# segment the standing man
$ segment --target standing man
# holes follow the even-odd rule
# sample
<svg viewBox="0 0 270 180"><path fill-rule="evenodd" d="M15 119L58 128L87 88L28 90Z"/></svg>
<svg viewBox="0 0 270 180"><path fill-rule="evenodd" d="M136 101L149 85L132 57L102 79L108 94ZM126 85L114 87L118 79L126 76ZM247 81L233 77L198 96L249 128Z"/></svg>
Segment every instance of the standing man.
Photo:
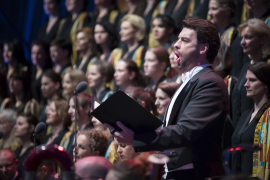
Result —
<svg viewBox="0 0 270 180"><path fill-rule="evenodd" d="M176 61L178 63L179 69L183 71L182 79L183 83L181 84L169 103L164 119L164 123L162 128L151 133L139 134L135 134L120 122L116 123L123 131L114 133L114 137L120 142L128 144L133 144L136 152L151 151L161 151L170 149L176 151L175 156L170 158L170 160L165 166L165 179L198 180L214 176L220 176L225 175L222 163L221 140L225 118L229 107L228 94L224 81L217 75L213 71L210 65L214 60L220 47L220 40L219 35L214 25L207 20L191 18L182 21L183 29L179 35L178 40L174 45L175 49ZM114 129L108 125L111 131Z"/></svg>

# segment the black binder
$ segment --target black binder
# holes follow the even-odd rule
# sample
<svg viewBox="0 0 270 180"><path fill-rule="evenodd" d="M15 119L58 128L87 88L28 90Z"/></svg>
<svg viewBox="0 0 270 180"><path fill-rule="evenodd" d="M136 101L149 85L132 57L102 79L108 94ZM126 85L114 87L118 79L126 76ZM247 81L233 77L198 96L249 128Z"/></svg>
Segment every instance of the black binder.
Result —
<svg viewBox="0 0 270 180"><path fill-rule="evenodd" d="M161 120L156 117L134 100L123 92L119 90L111 96L104 102L100 104L100 105L90 113L101 122L109 124L115 128L119 128L116 124L117 121L121 121L122 123L130 129L136 134L146 133L148 132L152 132L162 125ZM92 101L92 107L94 103L99 103Z"/></svg>

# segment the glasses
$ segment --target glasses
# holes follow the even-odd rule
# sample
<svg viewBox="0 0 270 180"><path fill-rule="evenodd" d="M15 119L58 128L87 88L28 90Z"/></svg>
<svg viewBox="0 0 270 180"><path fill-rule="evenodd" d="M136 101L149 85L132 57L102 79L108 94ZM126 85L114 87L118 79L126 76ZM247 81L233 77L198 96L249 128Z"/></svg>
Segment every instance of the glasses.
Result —
<svg viewBox="0 0 270 180"><path fill-rule="evenodd" d="M12 164L8 164L0 165L0 169L3 169L4 167L7 168L11 167L13 164L12 162Z"/></svg>

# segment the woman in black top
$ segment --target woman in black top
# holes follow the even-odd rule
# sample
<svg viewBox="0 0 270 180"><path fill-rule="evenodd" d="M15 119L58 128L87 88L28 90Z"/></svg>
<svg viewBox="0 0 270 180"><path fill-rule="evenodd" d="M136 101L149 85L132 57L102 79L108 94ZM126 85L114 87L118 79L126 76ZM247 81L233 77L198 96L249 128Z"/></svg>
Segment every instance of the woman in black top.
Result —
<svg viewBox="0 0 270 180"><path fill-rule="evenodd" d="M15 40L8 41L4 43L3 48L3 55L5 63L8 65L7 73L6 71L7 80L9 80L11 74L16 70L21 70L26 71L28 70L27 65L27 63L25 59L24 50L21 44L18 40L14 39Z"/></svg>
<svg viewBox="0 0 270 180"><path fill-rule="evenodd" d="M52 133L46 136L41 143L41 144L48 145L55 144L60 145L60 143L65 134L68 132L68 127L70 126L71 122L70 117L68 114L68 102L62 99L58 99L60 100L55 100L50 103L47 109L47 115L46 124L50 125L52 128Z"/></svg>
<svg viewBox="0 0 270 180"><path fill-rule="evenodd" d="M76 49L79 53L79 57L76 61L76 63L74 67L72 68L81 70L85 73L86 73L90 65L94 60L93 58L97 55L99 54L96 48L94 41L93 33L93 29L88 27L85 27L77 31L76 38Z"/></svg>
<svg viewBox="0 0 270 180"><path fill-rule="evenodd" d="M250 144L252 145L256 143L262 144L261 139L260 142L256 142L254 138L254 134L260 134L259 138L267 138L267 132L262 132L256 131L258 122L265 111L270 106L269 97L270 78L269 73L270 69L270 65L264 62L259 62L248 66L247 71L245 78L248 79L244 85L247 91L246 96L253 99L254 103L252 107L241 115L238 125L237 125L232 137L232 144L236 146L240 144ZM233 173L243 173L249 175L253 174L254 168L253 170L253 165L257 159L253 157L253 151L242 151L240 152L236 152L233 154L232 165L232 169ZM262 156L258 161L264 161ZM268 123L268 119L267 121L264 123ZM265 133L264 136L261 134ZM267 158L269 156L266 154Z"/></svg>
<svg viewBox="0 0 270 180"><path fill-rule="evenodd" d="M52 63L50 58L49 49L49 45L43 41L39 40L37 41L36 41L32 44L31 53L31 58L33 66L32 71L32 88L33 98L34 98L41 104L46 104L46 100L43 96L40 89L41 85L41 80L42 74L46 71L44 70L51 69L52 67Z"/></svg>
<svg viewBox="0 0 270 180"><path fill-rule="evenodd" d="M17 118L16 123L14 127L14 135L20 139L22 143L23 144L14 151L17 159L19 160L17 169L20 176L24 178L24 174L23 165L26 158L30 153L30 151L34 149L33 138L33 134L35 127L38 123L38 121L36 117L28 113L29 114L21 113Z"/></svg>
<svg viewBox="0 0 270 180"><path fill-rule="evenodd" d="M241 44L243 48L243 52L248 55L250 59L249 62L245 63L242 68L240 75L231 95L232 103L232 111L233 115L232 119L235 125L237 125L239 118L243 112L249 109L253 106L253 99L246 97L246 89L244 88L245 80L245 76L247 68L250 64L261 61L269 63L270 51L270 30L268 26L261 20L257 19L250 19L244 23L239 26L239 32L242 38Z"/></svg>
<svg viewBox="0 0 270 180"><path fill-rule="evenodd" d="M98 60L107 61L108 61L111 54L112 50L116 48L118 44L118 39L116 33L115 33L113 25L112 25L107 21L102 21L95 24L94 33L95 42L97 45L97 47L101 53L101 55L97 56Z"/></svg>
<svg viewBox="0 0 270 180"><path fill-rule="evenodd" d="M113 78L114 70L112 66L108 62L104 61L95 61L91 66L87 74L88 83L90 88L92 88L91 90L93 94L94 95L100 100L103 102L104 101L114 92L110 91L109 87L106 87L106 84L111 82Z"/></svg>
<svg viewBox="0 0 270 180"><path fill-rule="evenodd" d="M60 12L61 0L43 0L43 8L46 15L48 15L48 21L40 28L38 36L38 39L47 42L49 45L56 37L57 33L60 23L61 19L59 14Z"/></svg>
<svg viewBox="0 0 270 180"><path fill-rule="evenodd" d="M44 98L46 98L47 104L46 103L43 107L39 112L38 117L39 122L45 122L47 118L46 115L46 113L47 105L49 105L53 100L58 99L62 99L62 90L61 79L60 75L56 73L51 69L45 71L41 79L41 90Z"/></svg>

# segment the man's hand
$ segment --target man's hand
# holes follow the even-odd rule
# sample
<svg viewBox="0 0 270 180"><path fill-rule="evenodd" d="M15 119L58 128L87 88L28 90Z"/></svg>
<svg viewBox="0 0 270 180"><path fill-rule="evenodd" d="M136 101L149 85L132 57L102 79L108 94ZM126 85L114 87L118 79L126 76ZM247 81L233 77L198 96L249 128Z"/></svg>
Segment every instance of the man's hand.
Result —
<svg viewBox="0 0 270 180"><path fill-rule="evenodd" d="M113 133L115 130L115 128L106 123L103 125L106 125L109 129L111 133L112 133L114 137L119 143L123 143L129 145L133 145L134 133L133 131L128 128L123 124L119 121L116 122L118 123L116 123L118 127L122 129L122 131L121 132L115 131L117 132Z"/></svg>

